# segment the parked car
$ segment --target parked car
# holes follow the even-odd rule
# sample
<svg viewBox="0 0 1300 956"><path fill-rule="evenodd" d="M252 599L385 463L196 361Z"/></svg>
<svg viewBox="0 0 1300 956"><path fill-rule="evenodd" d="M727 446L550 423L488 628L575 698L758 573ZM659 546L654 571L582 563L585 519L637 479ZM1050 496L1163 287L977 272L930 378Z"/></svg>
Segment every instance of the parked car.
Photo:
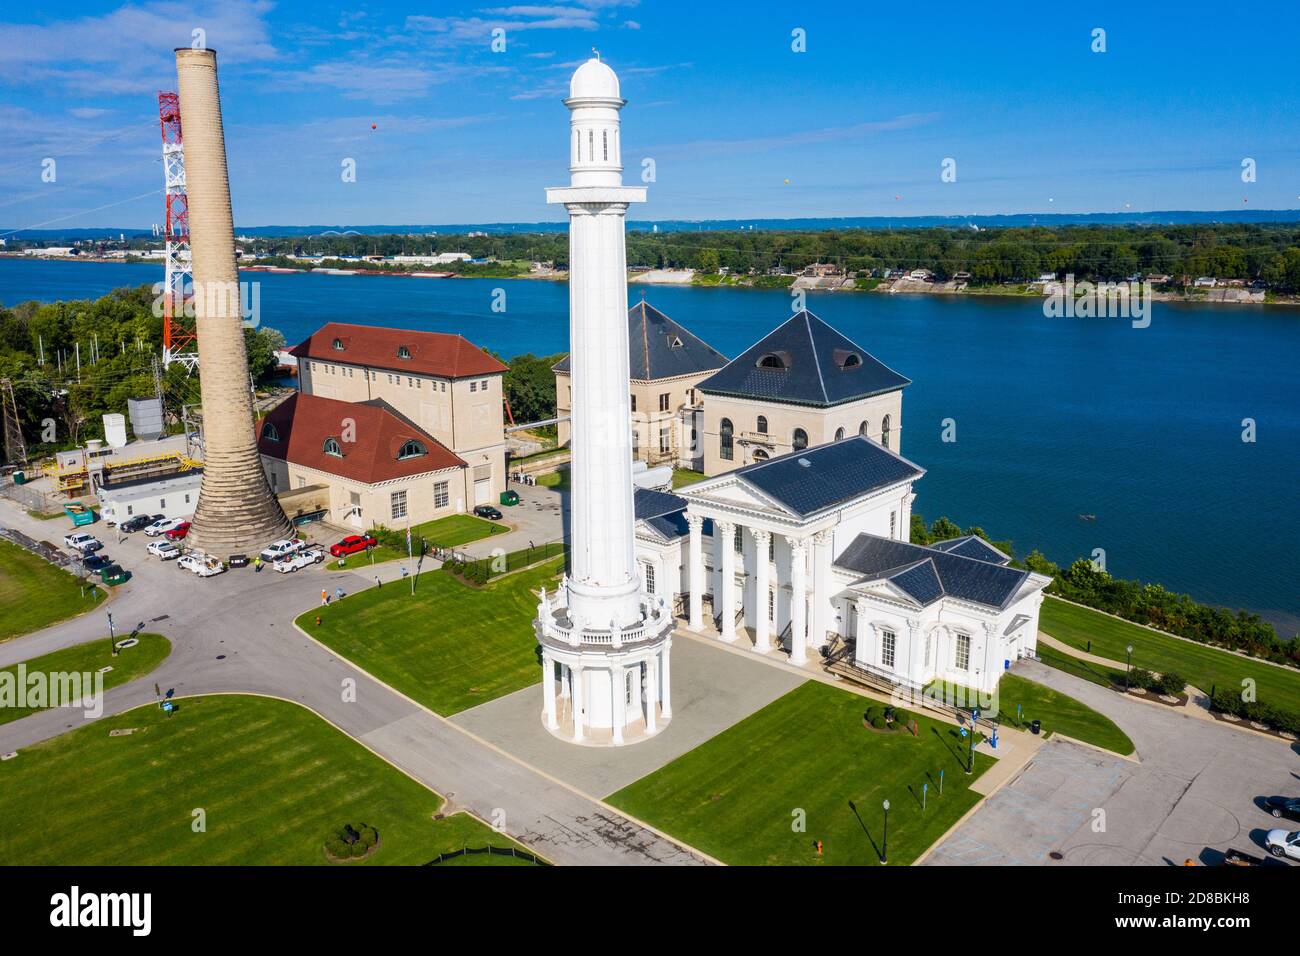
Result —
<svg viewBox="0 0 1300 956"><path fill-rule="evenodd" d="M177 525L164 533L167 539L173 541L178 541L182 540L186 537L191 526L190 521L182 521Z"/></svg>
<svg viewBox="0 0 1300 956"><path fill-rule="evenodd" d="M106 567L114 563L107 555L91 554L81 560L82 567L88 572L95 573L100 572Z"/></svg>
<svg viewBox="0 0 1300 956"><path fill-rule="evenodd" d="M281 539L271 543L260 554L261 559L265 562L273 563L285 556L300 551L305 544L299 539Z"/></svg>
<svg viewBox="0 0 1300 956"><path fill-rule="evenodd" d="M350 535L330 547L329 552L332 557L342 557L356 553L366 551L377 546L377 539L370 535Z"/></svg>
<svg viewBox="0 0 1300 956"><path fill-rule="evenodd" d="M143 530L156 521L165 520L161 515L139 515L128 518L119 525L119 529L126 533L133 533L137 531Z"/></svg>
<svg viewBox="0 0 1300 956"><path fill-rule="evenodd" d="M473 514L482 518L495 521L503 518L503 513L496 508L489 505L478 505L473 510Z"/></svg>
<svg viewBox="0 0 1300 956"><path fill-rule="evenodd" d="M1295 820L1300 820L1300 798L1289 798L1278 796L1265 798L1266 806L1271 815L1278 818L1285 817Z"/></svg>
<svg viewBox="0 0 1300 956"><path fill-rule="evenodd" d="M178 561L178 566L201 577L208 577L223 573L226 569L220 560L214 557L191 552L180 557Z"/></svg>
<svg viewBox="0 0 1300 956"><path fill-rule="evenodd" d="M282 573L292 572L304 567L319 563L324 560L324 554L319 548L307 548L289 554L274 562L273 566L276 571Z"/></svg>
<svg viewBox="0 0 1300 956"><path fill-rule="evenodd" d="M183 523L188 524L184 519L178 518L168 518L162 517L157 519L143 529L147 536L154 537L161 535Z"/></svg>
<svg viewBox="0 0 1300 956"><path fill-rule="evenodd" d="M181 548L173 542L168 540L156 541L148 545L147 549L148 553L152 554L164 561L178 558L181 554Z"/></svg>
<svg viewBox="0 0 1300 956"><path fill-rule="evenodd" d="M1291 859L1300 860L1300 830L1288 832L1284 829L1275 829L1268 832L1265 838L1265 844L1270 853L1277 858L1286 857Z"/></svg>
<svg viewBox="0 0 1300 956"><path fill-rule="evenodd" d="M65 536L64 545L85 555L103 549L103 543L91 535L82 532Z"/></svg>

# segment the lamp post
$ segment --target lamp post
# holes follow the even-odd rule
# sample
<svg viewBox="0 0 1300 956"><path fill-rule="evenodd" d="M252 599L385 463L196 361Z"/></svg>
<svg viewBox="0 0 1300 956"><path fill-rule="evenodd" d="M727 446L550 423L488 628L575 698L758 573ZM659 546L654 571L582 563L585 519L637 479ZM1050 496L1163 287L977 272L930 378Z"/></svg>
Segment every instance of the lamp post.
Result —
<svg viewBox="0 0 1300 956"><path fill-rule="evenodd" d="M111 611L107 616L108 624L110 632L110 641L111 655L115 657L118 653L115 640L115 631Z"/></svg>
<svg viewBox="0 0 1300 956"><path fill-rule="evenodd" d="M882 804L884 813L884 818L882 840L882 849L880 862L887 865L887 836L888 814L890 807L889 799L885 799Z"/></svg>
<svg viewBox="0 0 1300 956"><path fill-rule="evenodd" d="M1126 693L1129 689L1129 679L1131 668L1131 660L1133 651L1133 647L1131 644L1126 646L1126 662L1125 685Z"/></svg>

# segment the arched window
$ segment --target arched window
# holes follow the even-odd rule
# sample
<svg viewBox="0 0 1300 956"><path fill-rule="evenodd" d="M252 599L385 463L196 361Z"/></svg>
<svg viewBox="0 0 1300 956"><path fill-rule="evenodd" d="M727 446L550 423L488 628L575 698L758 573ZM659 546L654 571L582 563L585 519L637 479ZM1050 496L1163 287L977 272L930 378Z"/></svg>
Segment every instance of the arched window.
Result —
<svg viewBox="0 0 1300 956"><path fill-rule="evenodd" d="M834 440L838 441L842 440L845 436L845 430L842 426L836 430Z"/></svg>
<svg viewBox="0 0 1300 956"><path fill-rule="evenodd" d="M403 359L408 359L411 357L409 349L407 346L399 346L397 350L397 357Z"/></svg>
<svg viewBox="0 0 1300 956"><path fill-rule="evenodd" d="M756 427L759 434L768 434L768 419L764 416L760 415L757 419Z"/></svg>
<svg viewBox="0 0 1300 956"><path fill-rule="evenodd" d="M412 439L406 441L401 447L397 456L398 460L402 460L419 457L427 454L427 450L423 444L416 440Z"/></svg>
<svg viewBox="0 0 1300 956"><path fill-rule="evenodd" d="M758 367L767 369L784 370L787 366L785 360L779 355L775 353L769 353L761 357L758 363Z"/></svg>
<svg viewBox="0 0 1300 956"><path fill-rule="evenodd" d="M719 433L720 437L720 448L719 452L721 460L733 460L734 456L734 429L733 424L730 419L725 418L721 420Z"/></svg>
<svg viewBox="0 0 1300 956"><path fill-rule="evenodd" d="M323 453L336 457L343 457L339 443L332 437L326 439L323 445Z"/></svg>
<svg viewBox="0 0 1300 956"><path fill-rule="evenodd" d="M332 343L332 349L339 351L344 351L344 344L340 338L335 338Z"/></svg>
<svg viewBox="0 0 1300 956"><path fill-rule="evenodd" d="M793 433L792 442L793 450L798 451L807 448L808 444L808 436L805 430L801 428L796 428Z"/></svg>
<svg viewBox="0 0 1300 956"><path fill-rule="evenodd" d="M890 448L891 422L891 418L887 414L882 421L881 432L882 435L881 442L884 447Z"/></svg>
<svg viewBox="0 0 1300 956"><path fill-rule="evenodd" d="M753 453L753 457L755 461L765 461L769 459L769 455L765 450L760 448L761 449L755 449Z"/></svg>
<svg viewBox="0 0 1300 956"><path fill-rule="evenodd" d="M843 368L851 368L861 365L861 357L855 353L850 353L845 356L841 366Z"/></svg>
<svg viewBox="0 0 1300 956"><path fill-rule="evenodd" d="M262 436L269 441L280 442L280 437L278 431L270 421L264 423L262 430Z"/></svg>
<svg viewBox="0 0 1300 956"><path fill-rule="evenodd" d="M868 422L864 420L859 424L858 434L863 437L869 437L869 426Z"/></svg>

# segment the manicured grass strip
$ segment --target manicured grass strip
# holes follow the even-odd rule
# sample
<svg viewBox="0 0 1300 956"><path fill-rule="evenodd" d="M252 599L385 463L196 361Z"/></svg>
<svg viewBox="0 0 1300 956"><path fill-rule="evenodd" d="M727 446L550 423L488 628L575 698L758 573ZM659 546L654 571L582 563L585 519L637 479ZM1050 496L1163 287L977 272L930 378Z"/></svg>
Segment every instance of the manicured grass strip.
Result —
<svg viewBox="0 0 1300 956"><path fill-rule="evenodd" d="M88 587L83 597L81 583L77 577L34 554L8 541L0 540L0 641L33 632L93 608L96 604L96 592Z"/></svg>
<svg viewBox="0 0 1300 956"><path fill-rule="evenodd" d="M998 722L1028 730L1031 720L1040 719L1042 732L1046 734L1056 732L1122 755L1131 755L1135 749L1131 740L1112 720L1072 697L1018 675L1005 674L999 683ZM1017 704L1022 715L1017 720Z"/></svg>
<svg viewBox="0 0 1300 956"><path fill-rule="evenodd" d="M919 737L904 731L879 733L863 728L862 717L872 700L810 680L694 750L609 797L608 802L727 863L744 865L801 864L878 865L882 839L882 800L889 799L888 858L889 864L910 864L981 798L968 789L971 781L990 766L993 759L976 753L975 777L964 774L967 749L955 726L918 715ZM800 810L806 817L806 831L796 830ZM927 808L922 812L922 786L928 782ZM945 776L943 796L936 789L941 769ZM823 841L823 856L816 855L815 840Z"/></svg>
<svg viewBox="0 0 1300 956"><path fill-rule="evenodd" d="M672 484L674 489L683 487L704 480L707 476L701 472L688 469L674 468Z"/></svg>
<svg viewBox="0 0 1300 956"><path fill-rule="evenodd" d="M1161 634L1089 609L1049 598L1043 604L1040 617L1040 630L1075 648L1086 651L1091 640L1091 653L1122 663L1126 660L1126 646L1134 646L1132 666L1159 672L1176 672L1197 688L1208 693L1215 687L1240 691L1246 678L1255 681L1257 700L1291 710L1300 710L1300 671L1275 666L1216 648Z"/></svg>
<svg viewBox="0 0 1300 956"><path fill-rule="evenodd" d="M171 645L166 637L153 633L135 634L139 644L121 649L115 658L112 654L108 637L67 648L23 662L27 678L38 672L47 674L76 673L93 675L102 667L109 666L114 668L103 676L103 687L105 691L133 680L154 670L170 653ZM39 710L48 709L48 701L41 707L26 707L9 706L4 697L0 695L0 724L19 719ZM11 673L17 681L18 664L0 669L0 674ZM124 639L124 635L118 634L118 640ZM0 688L5 678L0 677Z"/></svg>
<svg viewBox="0 0 1300 956"><path fill-rule="evenodd" d="M501 524L466 514L455 514L411 527L412 546L414 557L418 560L421 537L425 539L429 547L455 548L490 536L507 533L509 529ZM371 564L408 558L405 542L405 528L395 529L402 537L400 545L381 544L368 553L359 553L347 557L344 566L340 568L337 559L327 556L328 567L332 570L355 570Z"/></svg>
<svg viewBox="0 0 1300 956"><path fill-rule="evenodd" d="M1124 671L1107 667L1103 665L1081 659L1047 646L1040 641L1036 653L1043 663L1103 687L1112 687L1117 681L1122 684Z"/></svg>
<svg viewBox="0 0 1300 956"><path fill-rule="evenodd" d="M540 586L553 589L564 559L557 559L542 566L494 580L481 589L471 587L444 570L421 575L413 598L407 581L366 589L328 607L310 610L297 618L297 624L343 657L444 717L539 682L541 673L532 626Z"/></svg>
<svg viewBox="0 0 1300 956"><path fill-rule="evenodd" d="M283 701L243 695L179 699L177 712L169 718L153 705L104 719L22 751L17 758L0 764L0 815L6 832L0 843L0 865L35 865L328 864L322 848L327 835L344 824L369 824L379 831L379 849L360 862L335 865L420 864L467 844L511 846L509 838L462 814L434 821L443 800L302 707ZM194 832L195 810L202 810L206 832ZM136 728L131 735L109 737L111 729Z"/></svg>

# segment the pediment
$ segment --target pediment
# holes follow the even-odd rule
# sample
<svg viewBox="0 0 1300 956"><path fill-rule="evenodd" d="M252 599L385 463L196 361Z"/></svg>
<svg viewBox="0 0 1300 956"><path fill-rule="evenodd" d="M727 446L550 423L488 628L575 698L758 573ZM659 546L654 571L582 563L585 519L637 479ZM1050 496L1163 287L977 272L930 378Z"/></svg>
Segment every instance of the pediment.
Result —
<svg viewBox="0 0 1300 956"><path fill-rule="evenodd" d="M677 492L691 502L706 506L710 504L790 517L794 513L774 499L764 494L740 478L731 478L721 477L716 485L711 482L698 484L688 490L682 489Z"/></svg>

